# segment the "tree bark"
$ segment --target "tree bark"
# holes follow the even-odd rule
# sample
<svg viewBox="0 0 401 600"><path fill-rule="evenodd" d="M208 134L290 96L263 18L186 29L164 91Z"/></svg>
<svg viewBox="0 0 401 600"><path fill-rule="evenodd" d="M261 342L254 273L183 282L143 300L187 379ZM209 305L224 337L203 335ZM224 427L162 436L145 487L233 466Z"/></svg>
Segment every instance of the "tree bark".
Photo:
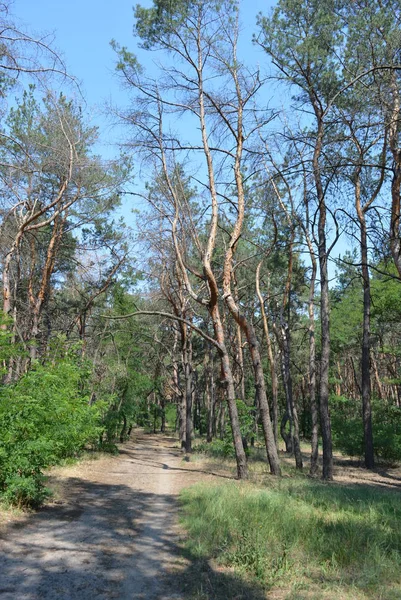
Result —
<svg viewBox="0 0 401 600"><path fill-rule="evenodd" d="M213 350L209 345L208 352L208 356L207 369L205 374L206 378L206 387L207 409L207 442L209 443L212 441L215 430L215 424L214 426L215 416L215 400L214 377L214 371Z"/></svg>
<svg viewBox="0 0 401 600"><path fill-rule="evenodd" d="M264 331L266 341L267 351L270 369L272 396L272 417L273 431L276 447L278 443L278 383L275 362L272 343L270 338L268 322L263 298L260 289L260 272L263 261L260 261L256 270L256 290L260 306Z"/></svg>
<svg viewBox="0 0 401 600"><path fill-rule="evenodd" d="M310 282L308 305L309 327L309 392L311 416L311 444L310 467L309 474L313 477L316 475L318 467L318 408L316 400L316 351L315 328L315 314L314 309L315 287L317 271L317 266L314 252L308 232L305 227L306 233L306 238L312 265L312 270Z"/></svg>
<svg viewBox="0 0 401 600"><path fill-rule="evenodd" d="M329 287L328 270L328 257L326 231L327 211L324 188L322 183L319 160L321 154L324 130L321 110L317 105L315 98L311 96L318 124L317 136L315 144L313 159L313 167L318 206L318 256L320 275L320 302L321 336L320 379L319 389L321 428L323 447L323 472L322 476L324 480L333 480L333 457L331 424L329 406L329 375L330 353Z"/></svg>
<svg viewBox="0 0 401 600"><path fill-rule="evenodd" d="M371 310L370 287L370 278L368 264L368 256L367 233L365 215L360 204L360 185L358 180L356 190L356 196L357 210L360 227L361 242L360 240L363 285L363 328L362 351L362 379L361 383L362 393L362 404L365 464L366 468L373 469L375 464L374 457L374 450L372 424L371 397L370 355L370 314Z"/></svg>
<svg viewBox="0 0 401 600"><path fill-rule="evenodd" d="M216 339L219 343L221 348L220 355L223 379L223 383L226 389L227 402L235 452L237 464L237 474L239 479L246 479L248 476L248 469L246 456L243 446L237 407L234 382L229 355L224 340L224 334L220 315L217 303L211 307L211 315Z"/></svg>
<svg viewBox="0 0 401 600"><path fill-rule="evenodd" d="M400 97L397 81L397 75L395 69L391 74L392 111L389 127L389 143L393 159L393 176L391 186L391 196L392 202L391 207L390 230L390 247L394 263L401 279L401 248L400 225L400 209L401 171L401 150L398 143L399 131Z"/></svg>
<svg viewBox="0 0 401 600"><path fill-rule="evenodd" d="M258 396L258 401L267 455L271 473L275 475L280 475L281 471L279 459L270 417L269 407L267 397L263 370L258 341L253 326L240 311L235 302L228 289L226 288L224 297L231 314L244 332L247 340L253 368L256 392Z"/></svg>
<svg viewBox="0 0 401 600"><path fill-rule="evenodd" d="M292 440L294 455L295 455L296 467L299 471L303 469L303 464L300 446L299 431L299 424L297 411L293 395L292 376L290 366L290 335L288 326L282 328L283 353L284 359L284 379L286 394L288 401L288 410L292 416L293 431Z"/></svg>

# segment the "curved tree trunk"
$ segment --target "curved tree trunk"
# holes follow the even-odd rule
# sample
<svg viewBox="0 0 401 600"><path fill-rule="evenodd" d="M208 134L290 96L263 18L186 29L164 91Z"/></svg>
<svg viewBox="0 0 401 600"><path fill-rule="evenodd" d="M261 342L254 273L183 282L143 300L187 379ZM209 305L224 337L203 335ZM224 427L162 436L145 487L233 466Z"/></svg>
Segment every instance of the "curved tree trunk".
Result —
<svg viewBox="0 0 401 600"><path fill-rule="evenodd" d="M224 340L224 334L220 314L216 303L211 309L210 313L212 318L216 341L220 344L220 355L223 379L223 383L226 389L227 402L235 452L237 465L237 474L239 479L246 479L248 476L248 469L246 455L243 446L237 407L234 382L229 355Z"/></svg>
<svg viewBox="0 0 401 600"><path fill-rule="evenodd" d="M253 325L248 320L239 310L231 294L225 293L224 297L231 314L240 326L245 335L247 340L253 368L256 392L258 397L258 402L264 437L267 455L271 473L275 475L280 475L281 471L280 464L271 421L262 364L259 347L259 343L257 339Z"/></svg>

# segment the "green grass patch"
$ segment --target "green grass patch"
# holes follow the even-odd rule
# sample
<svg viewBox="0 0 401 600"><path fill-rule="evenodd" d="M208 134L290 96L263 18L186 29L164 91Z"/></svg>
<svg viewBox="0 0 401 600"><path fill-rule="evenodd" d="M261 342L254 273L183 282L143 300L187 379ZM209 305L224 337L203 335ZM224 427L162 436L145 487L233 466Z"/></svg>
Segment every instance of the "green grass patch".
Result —
<svg viewBox="0 0 401 600"><path fill-rule="evenodd" d="M278 480L268 489L235 482L217 485L200 484L183 491L181 496L184 524L189 533L187 545L192 554L201 559L214 558L219 564L229 567L266 588L280 587L291 588L287 598L312 598L314 592L332 598L363 598L388 599L401 598L400 574L401 548L401 503L397 493L360 486L329 485L305 479Z"/></svg>

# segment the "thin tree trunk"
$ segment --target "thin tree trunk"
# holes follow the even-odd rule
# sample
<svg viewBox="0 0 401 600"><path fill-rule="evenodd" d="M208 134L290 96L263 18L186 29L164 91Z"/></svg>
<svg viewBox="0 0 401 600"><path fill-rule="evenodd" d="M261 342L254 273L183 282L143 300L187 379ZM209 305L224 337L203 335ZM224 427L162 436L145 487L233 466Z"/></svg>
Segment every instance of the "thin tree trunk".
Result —
<svg viewBox="0 0 401 600"><path fill-rule="evenodd" d="M245 388L244 365L244 361L242 343L242 338L241 327L236 323L236 358L238 377L237 388L239 392L238 397L245 403ZM238 305L238 291L236 278L234 273L233 275L233 282L234 296L236 304Z"/></svg>
<svg viewBox="0 0 401 600"><path fill-rule="evenodd" d="M370 292L370 278L368 264L368 252L366 223L364 214L360 208L360 203L357 198L357 209L360 226L361 242L361 254L363 285L363 329L362 352L362 403L364 442L365 466L369 469L374 468L374 452L372 422L371 399L370 357L370 313L371 309Z"/></svg>
<svg viewBox="0 0 401 600"><path fill-rule="evenodd" d="M214 375L213 352L211 346L209 346L208 353L208 359L206 375L206 387L207 409L207 442L210 443L213 438L213 428L215 416L215 400L214 379Z"/></svg>
<svg viewBox="0 0 401 600"><path fill-rule="evenodd" d="M280 464L272 426L270 418L269 407L267 397L263 370L258 341L253 326L237 307L232 296L226 287L224 296L228 307L232 315L243 331L246 337L251 358L254 373L255 387L258 397L259 408L268 460L272 474L277 475L281 474Z"/></svg>
<svg viewBox="0 0 401 600"><path fill-rule="evenodd" d="M317 271L317 265L311 241L307 231L306 232L306 237L312 264L312 270L310 284L308 305L309 327L309 392L311 416L311 444L310 467L309 474L313 477L316 475L318 467L318 408L316 400L316 351L315 328L314 297L315 299L315 287Z"/></svg>
<svg viewBox="0 0 401 600"><path fill-rule="evenodd" d="M161 433L165 433L166 429L166 422L165 403L165 399L163 395L160 401L161 415L161 425L160 429Z"/></svg>
<svg viewBox="0 0 401 600"><path fill-rule="evenodd" d="M333 456L331 424L329 406L329 374L330 352L329 288L328 269L328 258L326 233L327 211L324 188L322 183L319 163L322 147L324 129L321 108L317 106L316 99L311 95L311 101L314 108L318 124L317 136L313 156L313 167L318 205L318 256L320 275L320 303L321 337L320 378L319 392L320 400L320 408L321 428L323 447L323 472L322 476L324 480L333 480Z"/></svg>
<svg viewBox="0 0 401 600"><path fill-rule="evenodd" d="M266 341L268 358L269 362L271 379L272 399L273 432L276 445L278 444L278 383L274 357L272 343L270 338L267 315L266 314L263 298L260 289L260 272L263 261L260 261L256 270L256 290L259 301L261 312L264 331Z"/></svg>
<svg viewBox="0 0 401 600"><path fill-rule="evenodd" d="M299 471L303 469L303 464L300 446L299 431L299 424L297 411L293 396L292 379L290 367L290 336L288 326L282 329L283 350L284 360L284 368L285 384L288 401L288 409L292 415L293 427L293 449L296 463L296 467Z"/></svg>
<svg viewBox="0 0 401 600"><path fill-rule="evenodd" d="M47 294L49 290L50 280L54 270L55 262L58 249L60 244L65 222L68 215L68 211L64 212L62 220L59 215L54 222L51 238L47 250L45 264L42 273L40 288L36 298L31 298L32 318L32 323L29 337L31 342L30 349L30 359L34 361L37 357L38 349L37 347L40 330L40 321Z"/></svg>
<svg viewBox="0 0 401 600"><path fill-rule="evenodd" d="M401 178L401 154L398 141L399 131L400 97L396 71L391 71L391 90L393 106L392 107L392 113L389 128L389 143L393 159L393 176L391 186L391 195L392 201L391 208L390 231L390 247L394 263L397 269L399 275L401 278L401 261L400 212L401 204L400 200Z"/></svg>
<svg viewBox="0 0 401 600"><path fill-rule="evenodd" d="M191 333L187 331L185 337L183 352L183 363L185 383L185 452L188 454L192 452L192 387L193 381L192 358L192 352Z"/></svg>
<svg viewBox="0 0 401 600"><path fill-rule="evenodd" d="M374 352L372 350L371 355L371 363L373 367L375 378L377 389L379 399L382 400L385 398L385 394L382 383L380 379L377 362L375 356Z"/></svg>
<svg viewBox="0 0 401 600"><path fill-rule="evenodd" d="M292 455L293 451L292 438L292 425L290 421L290 430L287 434L286 427L287 424L290 420L290 412L286 409L282 417L280 425L280 434L285 444L285 450L287 454Z"/></svg>

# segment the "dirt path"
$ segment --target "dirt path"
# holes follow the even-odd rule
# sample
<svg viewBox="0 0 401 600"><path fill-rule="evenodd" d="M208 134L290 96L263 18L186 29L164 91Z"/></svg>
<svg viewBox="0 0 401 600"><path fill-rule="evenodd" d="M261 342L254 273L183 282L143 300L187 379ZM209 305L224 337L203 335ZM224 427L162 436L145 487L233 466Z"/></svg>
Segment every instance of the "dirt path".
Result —
<svg viewBox="0 0 401 600"><path fill-rule="evenodd" d="M142 435L133 443L126 444L118 457L106 458L67 470L68 478L64 477L64 502L54 503L3 530L0 541L0 600L108 600L114 598L121 600L184 599L177 583L181 574L190 568L191 559L185 556L180 543L177 521L177 496L181 488L204 478L213 478L199 471L199 467L183 462L181 452L174 447L175 440L166 437Z"/></svg>
<svg viewBox="0 0 401 600"><path fill-rule="evenodd" d="M139 435L134 443L127 443L121 449L119 456L87 461L72 467L53 469L50 484L57 489L55 500L36 513L18 518L12 517L9 524L0 523L0 600L262 600L285 597L279 590L267 594L255 585L243 581L228 569L222 569L211 561L200 561L185 550L178 522L178 495L181 489L201 480L216 481L231 477L232 465L213 464L213 461L186 463L173 438L159 436ZM383 486L396 490L400 490L401 481L399 469L391 469L370 473L356 467L351 461L344 459L337 465L336 477L340 484Z"/></svg>

